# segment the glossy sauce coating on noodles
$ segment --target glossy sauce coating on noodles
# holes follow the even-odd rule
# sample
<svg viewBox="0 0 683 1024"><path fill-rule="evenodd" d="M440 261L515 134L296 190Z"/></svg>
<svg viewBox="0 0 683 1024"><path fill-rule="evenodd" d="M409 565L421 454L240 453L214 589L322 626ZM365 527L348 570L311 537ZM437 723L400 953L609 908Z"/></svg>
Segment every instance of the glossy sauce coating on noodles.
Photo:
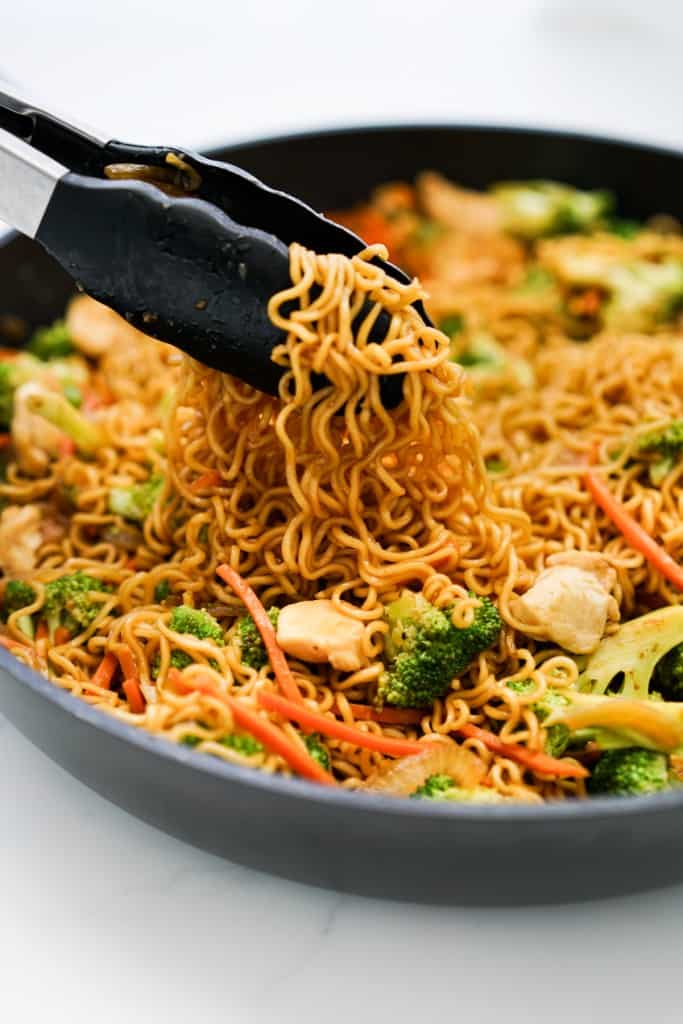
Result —
<svg viewBox="0 0 683 1024"><path fill-rule="evenodd" d="M363 667L351 673L290 660L299 686L310 707L354 724L353 703L371 704L383 665L385 606L409 586L439 607L450 606L457 626L471 623L479 594L495 600L505 624L497 645L479 657L413 726L358 722L363 730L428 742L436 736L451 737L477 753L485 765L484 784L505 797L532 800L584 793L582 780L549 780L490 750L478 739L458 737L467 723L495 732L502 741L542 750L546 733L532 706L547 687L571 688L578 678L577 660L558 648L540 643L515 618L509 601L532 585L549 555L568 549L603 552L617 572L617 598L623 618L680 600L678 593L634 552L589 499L581 475L594 449L607 459L618 444L619 493L637 519L678 559L683 538L677 470L655 489L629 463L628 436L642 423L683 415L683 366L675 324L639 333L601 334L579 344L567 334L567 311L547 295L523 291L524 277L543 260L542 245L526 248L503 232L443 231L441 262L408 233L394 247L409 269L423 273L437 320L456 314L465 320L463 343L484 326L506 351L532 368L533 379L522 380L509 362L485 380L457 365L447 334L425 326L412 306L423 288L390 281L371 261L377 246L352 259L290 247L292 288L272 298L268 312L287 338L273 356L286 370L277 400L198 364L120 323L119 342L88 363L91 419L102 429L104 442L91 458L65 450L38 474L11 453L0 495L8 505L36 507L42 536L30 571L22 574L37 590L33 618L40 618L45 582L80 569L109 585L88 628L58 644L39 637L28 645L15 615L6 622L14 653L84 700L126 721L177 742L190 737L199 751L273 772L290 771L282 757L265 751L246 752L223 741L236 730L229 707L219 696L229 693L303 747L302 731L257 704L259 689L276 689L269 664L256 670L242 663L234 629L245 607L215 573L226 562L250 584L266 607L325 597L363 624ZM332 771L342 786L357 788L390 764L391 759L341 740L327 739ZM134 527L110 511L109 492L159 473L165 481L149 515ZM112 687L93 685L93 675L106 651L132 655L145 702L142 713L132 711L119 672ZM181 603L208 609L226 632L224 646L169 630L171 609ZM181 694L168 682L172 651L182 652L217 691ZM389 411L382 402L381 378L401 374L404 401ZM380 344L369 336L380 311L391 324ZM505 684L524 678L535 685L523 695ZM661 251L676 252L677 240L665 239ZM648 236L633 245L656 247L658 239ZM456 254L454 271L448 269L448 244ZM102 310L91 304L94 325ZM330 383L316 386L323 371Z"/></svg>

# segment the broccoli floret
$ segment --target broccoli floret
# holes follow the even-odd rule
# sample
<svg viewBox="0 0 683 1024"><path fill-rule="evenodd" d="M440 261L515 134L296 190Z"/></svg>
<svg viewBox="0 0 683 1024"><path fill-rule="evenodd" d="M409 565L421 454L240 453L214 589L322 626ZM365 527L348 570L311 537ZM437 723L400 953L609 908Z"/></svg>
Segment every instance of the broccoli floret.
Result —
<svg viewBox="0 0 683 1024"><path fill-rule="evenodd" d="M50 326L38 328L33 335L27 345L28 350L42 360L49 360L69 355L73 350L73 345L70 334L63 320L57 320Z"/></svg>
<svg viewBox="0 0 683 1024"><path fill-rule="evenodd" d="M263 752L264 748L262 743L249 733L233 733L223 737L219 742L224 746L227 747L244 756L253 756Z"/></svg>
<svg viewBox="0 0 683 1024"><path fill-rule="evenodd" d="M109 494L109 511L128 520L141 522L145 520L150 513L164 485L164 477L160 475L154 475L145 482L124 487L112 488Z"/></svg>
<svg viewBox="0 0 683 1024"><path fill-rule="evenodd" d="M485 460L485 466L488 473L492 475L497 475L504 472L507 468L507 464L502 459L495 457L490 457Z"/></svg>
<svg viewBox="0 0 683 1024"><path fill-rule="evenodd" d="M452 338L459 334L463 331L465 322L462 314L456 313L445 316L439 323L439 329L448 336Z"/></svg>
<svg viewBox="0 0 683 1024"><path fill-rule="evenodd" d="M168 597L170 593L170 583L168 579L162 579L156 586L154 592L154 599L156 603L163 603Z"/></svg>
<svg viewBox="0 0 683 1024"><path fill-rule="evenodd" d="M73 632L79 632L89 626L100 611L101 603L92 600L92 593L109 592L109 587L102 581L80 571L57 578L46 585L44 608L51 640L54 636L55 630L61 625Z"/></svg>
<svg viewBox="0 0 683 1024"><path fill-rule="evenodd" d="M683 642L683 606L670 606L644 615L623 624L617 632L603 639L595 652L589 657L579 681L579 688L585 693L600 694L617 691L621 696L637 699L650 697L650 689L656 665L671 649Z"/></svg>
<svg viewBox="0 0 683 1024"><path fill-rule="evenodd" d="M89 420L68 401L63 394L37 385L36 384L28 402L28 409L47 420L73 440L79 452L85 455L93 455L103 444L105 439L101 428L95 423Z"/></svg>
<svg viewBox="0 0 683 1024"><path fill-rule="evenodd" d="M449 801L488 804L500 803L505 799L495 790L482 786L477 786L472 789L464 789L456 785L449 775L436 774L428 777L424 784L416 789L411 795L412 798L426 799L434 801Z"/></svg>
<svg viewBox="0 0 683 1024"><path fill-rule="evenodd" d="M653 456L653 460L648 460L650 480L654 486L659 486L668 473L678 462L683 452L683 420L672 420L666 427L650 431L640 438L635 455Z"/></svg>
<svg viewBox="0 0 683 1024"><path fill-rule="evenodd" d="M304 736L304 741L308 751L312 758L326 770L329 771L331 764L329 751L322 741L322 737L316 733L312 733Z"/></svg>
<svg viewBox="0 0 683 1024"><path fill-rule="evenodd" d="M533 370L525 359L511 356L492 336L485 332L476 332L464 342L456 335L452 335L451 360L466 368L475 385L475 389L480 390L489 378L504 375L508 378L511 385L516 388L532 387L534 380Z"/></svg>
<svg viewBox="0 0 683 1024"><path fill-rule="evenodd" d="M74 406L76 396L87 377L87 370L75 360L52 360L47 368L44 362L29 353L23 352L10 361L0 362L0 428L10 429L14 407L14 394L17 388L30 381L39 383L45 379L46 372L58 382L68 401ZM50 392L60 398L59 392Z"/></svg>
<svg viewBox="0 0 683 1024"><path fill-rule="evenodd" d="M550 290L555 284L555 279L549 271L540 265L534 265L529 268L522 282L516 287L515 291L519 294L537 294Z"/></svg>
<svg viewBox="0 0 683 1024"><path fill-rule="evenodd" d="M180 744L192 748L196 748L203 739L195 734L189 733L183 736L180 740Z"/></svg>
<svg viewBox="0 0 683 1024"><path fill-rule="evenodd" d="M670 650L656 665L653 679L656 690L665 701L683 701L683 643L680 643Z"/></svg>
<svg viewBox="0 0 683 1024"><path fill-rule="evenodd" d="M237 638L240 651L241 663L257 671L267 664L268 658L262 639L253 619L249 614L239 619L237 626ZM277 628L279 613L279 608L273 607L266 612L274 628Z"/></svg>
<svg viewBox="0 0 683 1024"><path fill-rule="evenodd" d="M10 615L32 604L36 598L36 593L33 587L27 583L19 580L9 580L6 584L3 597L2 610L2 617L5 622ZM18 617L17 623L22 632L33 640L35 631L31 614Z"/></svg>
<svg viewBox="0 0 683 1024"><path fill-rule="evenodd" d="M668 320L674 315L683 300L683 262L671 259L656 263L641 260L626 264L612 266L607 277L607 286L611 294L603 309L603 319L606 326L616 330L630 331L649 330L660 322Z"/></svg>
<svg viewBox="0 0 683 1024"><path fill-rule="evenodd" d="M427 706L447 692L454 677L464 670L478 654L491 646L499 635L502 623L497 609L488 598L480 598L472 624L466 628L458 628L452 624L448 609L442 611L432 605L419 594L404 590L400 598L385 609L389 630L385 643L385 670L379 678L377 696L378 702L407 707Z"/></svg>
<svg viewBox="0 0 683 1024"><path fill-rule="evenodd" d="M539 722L543 723L555 712L569 705L570 700L565 693L548 688L539 699L532 704L531 708L535 713ZM545 750L548 754L554 757L560 757L565 753L570 741L570 730L563 722L546 727ZM536 684L530 679L516 680L508 683L508 688L516 692L523 694L535 689Z"/></svg>
<svg viewBox="0 0 683 1024"><path fill-rule="evenodd" d="M606 220L602 226L605 231L616 236L627 240L631 240L637 236L643 228L638 221L617 217L611 217Z"/></svg>
<svg viewBox="0 0 683 1024"><path fill-rule="evenodd" d="M170 667L175 668L181 671L194 662L192 658L186 651L179 649L173 649L170 658ZM158 652L151 661L150 668L151 677L155 680L158 678L161 666L161 657Z"/></svg>
<svg viewBox="0 0 683 1024"><path fill-rule="evenodd" d="M588 792L592 795L640 795L658 792L669 787L668 761L665 755L652 750L635 747L629 747L609 751L602 755L593 770L587 784Z"/></svg>
<svg viewBox="0 0 683 1024"><path fill-rule="evenodd" d="M614 196L608 191L582 191L569 186L548 181L498 183L492 191L500 209L505 230L515 236L529 240L550 235L590 230L609 214L614 204Z"/></svg>
<svg viewBox="0 0 683 1024"><path fill-rule="evenodd" d="M184 604L173 609L168 624L171 630L178 633L190 634L202 640L210 640L223 647L224 641L223 630L217 621L206 611L192 608Z"/></svg>

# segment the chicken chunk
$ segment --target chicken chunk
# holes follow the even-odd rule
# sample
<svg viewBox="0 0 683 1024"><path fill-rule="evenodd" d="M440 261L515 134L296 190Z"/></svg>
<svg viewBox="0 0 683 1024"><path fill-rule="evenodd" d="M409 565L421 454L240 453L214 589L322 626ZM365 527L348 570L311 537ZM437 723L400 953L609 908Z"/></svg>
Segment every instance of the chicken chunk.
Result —
<svg viewBox="0 0 683 1024"><path fill-rule="evenodd" d="M102 355L115 344L123 346L131 339L140 339L143 335L112 309L86 295L79 295L72 299L67 310L66 319L67 328L75 346L87 356L94 358Z"/></svg>
<svg viewBox="0 0 683 1024"><path fill-rule="evenodd" d="M596 649L604 633L608 622L618 620L619 612L617 604L610 592L616 580L616 573L602 556L593 552L562 552L550 557L545 568L529 591L509 602L511 610L520 623L534 628L534 635L550 640L572 653L590 653Z"/></svg>
<svg viewBox="0 0 683 1024"><path fill-rule="evenodd" d="M466 234L484 235L498 233L504 229L497 201L492 197L483 193L468 190L455 185L437 173L425 172L419 176L416 186L420 203L428 215L438 223Z"/></svg>
<svg viewBox="0 0 683 1024"><path fill-rule="evenodd" d="M41 529L41 510L37 506L31 505L18 506L10 505L3 510L0 516L0 567L7 576L23 575L33 570L36 564L36 553L44 539Z"/></svg>
<svg viewBox="0 0 683 1024"><path fill-rule="evenodd" d="M280 610L277 627L277 641L285 652L304 661L319 663L329 662L333 667L342 671L355 671L362 666L362 640L364 628L361 622L340 611L331 600L322 599L300 602L286 606Z"/></svg>
<svg viewBox="0 0 683 1024"><path fill-rule="evenodd" d="M50 458L58 455L64 436L60 430L41 416L31 411L30 405L33 396L43 391L43 386L32 381L17 387L14 398L14 409L11 426L12 439L16 449L18 463L24 472L36 475L43 473L47 468Z"/></svg>

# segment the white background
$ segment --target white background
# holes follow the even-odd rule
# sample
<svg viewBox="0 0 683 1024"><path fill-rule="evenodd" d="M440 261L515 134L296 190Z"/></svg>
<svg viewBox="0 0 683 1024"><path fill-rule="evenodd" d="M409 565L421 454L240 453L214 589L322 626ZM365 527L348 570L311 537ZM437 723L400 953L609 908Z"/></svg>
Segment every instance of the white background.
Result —
<svg viewBox="0 0 683 1024"><path fill-rule="evenodd" d="M486 1022L665 1021L680 1021L680 946L683 889L575 907L501 911L444 909L382 903L315 891L236 868L170 839L116 810L53 765L0 720L0 1021L90 1022L325 1022L447 1020ZM522 0L412 1L240 0L122 0L104 5L93 0L0 0L0 73L23 80L71 114L133 142L195 145L302 127L407 119L480 120L580 127L683 146L683 10L680 1L643 3Z"/></svg>

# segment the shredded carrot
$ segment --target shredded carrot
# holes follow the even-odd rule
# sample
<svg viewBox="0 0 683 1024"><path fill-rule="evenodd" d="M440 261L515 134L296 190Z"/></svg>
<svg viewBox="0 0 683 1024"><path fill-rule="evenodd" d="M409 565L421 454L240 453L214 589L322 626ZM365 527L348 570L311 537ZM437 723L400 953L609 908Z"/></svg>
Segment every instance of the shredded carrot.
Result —
<svg viewBox="0 0 683 1024"><path fill-rule="evenodd" d="M63 626L59 626L55 631L54 638L54 644L58 646L67 643L71 638L71 634L70 630Z"/></svg>
<svg viewBox="0 0 683 1024"><path fill-rule="evenodd" d="M15 648L25 648L29 645L23 643L3 634L4 635L0 635L0 646L1 646L11 651Z"/></svg>
<svg viewBox="0 0 683 1024"><path fill-rule="evenodd" d="M222 564L216 570L217 575L232 588L235 593L242 601L251 615L264 643L275 677L283 693L293 702L302 703L302 696L284 654L277 641L274 628L262 604L252 589L240 575L227 564Z"/></svg>
<svg viewBox="0 0 683 1024"><path fill-rule="evenodd" d="M324 785L337 785L334 777L328 772L303 749L272 723L259 715L237 698L219 692L211 679L194 673L190 681L185 679L182 672L172 667L168 674L168 682L181 692L190 692L197 691L216 698L224 702L231 712L235 723L255 736L268 750L281 756L297 774Z"/></svg>
<svg viewBox="0 0 683 1024"><path fill-rule="evenodd" d="M120 646L116 648L115 653L121 668L125 680L139 680L139 674L137 666L131 650L125 646Z"/></svg>
<svg viewBox="0 0 683 1024"><path fill-rule="evenodd" d="M47 623L45 619L41 619L38 623L36 628L35 635L35 641L47 639L49 635L49 631Z"/></svg>
<svg viewBox="0 0 683 1024"><path fill-rule="evenodd" d="M194 480L190 489L194 492L207 488L218 486L222 480L221 474L215 469L211 469Z"/></svg>
<svg viewBox="0 0 683 1024"><path fill-rule="evenodd" d="M301 703L296 702L261 689L257 695L258 702L266 709L279 714L288 719L296 721L307 731L314 731L351 744L391 756L399 757L419 753L425 750L425 743L414 741L391 738L365 731L330 718L321 713L313 711Z"/></svg>
<svg viewBox="0 0 683 1024"><path fill-rule="evenodd" d="M57 443L57 449L61 457L67 457L73 455L76 451L76 446L74 441L70 437L63 435Z"/></svg>
<svg viewBox="0 0 683 1024"><path fill-rule="evenodd" d="M642 554L647 561L679 590L683 590L683 569L644 529L630 514L619 500L613 495L604 479L594 469L587 469L584 475L584 483L597 504L617 528L632 548Z"/></svg>
<svg viewBox="0 0 683 1024"><path fill-rule="evenodd" d="M117 658L112 652L108 652L104 656L98 667L93 675L91 682L96 686L102 689L109 689L113 677L117 667Z"/></svg>
<svg viewBox="0 0 683 1024"><path fill-rule="evenodd" d="M126 568L134 572L137 571L137 565L136 561L134 557L129 557L126 562Z"/></svg>
<svg viewBox="0 0 683 1024"><path fill-rule="evenodd" d="M4 449L10 445L12 439L10 433L4 432L0 434L0 450Z"/></svg>
<svg viewBox="0 0 683 1024"><path fill-rule="evenodd" d="M348 704L356 720L371 721L385 724L408 725L419 724L425 714L429 714L429 709L417 709L386 707L378 709L368 705L353 703Z"/></svg>
<svg viewBox="0 0 683 1024"><path fill-rule="evenodd" d="M563 778L583 778L588 776L588 771L582 766L552 757L541 752L534 752L518 744L506 743L493 733L472 724L465 724L457 730L463 736L480 740L491 752L509 758L537 773Z"/></svg>
<svg viewBox="0 0 683 1024"><path fill-rule="evenodd" d="M127 699L131 711L136 714L142 714L145 709L145 700L138 681L136 678L127 678L122 685L122 689Z"/></svg>

